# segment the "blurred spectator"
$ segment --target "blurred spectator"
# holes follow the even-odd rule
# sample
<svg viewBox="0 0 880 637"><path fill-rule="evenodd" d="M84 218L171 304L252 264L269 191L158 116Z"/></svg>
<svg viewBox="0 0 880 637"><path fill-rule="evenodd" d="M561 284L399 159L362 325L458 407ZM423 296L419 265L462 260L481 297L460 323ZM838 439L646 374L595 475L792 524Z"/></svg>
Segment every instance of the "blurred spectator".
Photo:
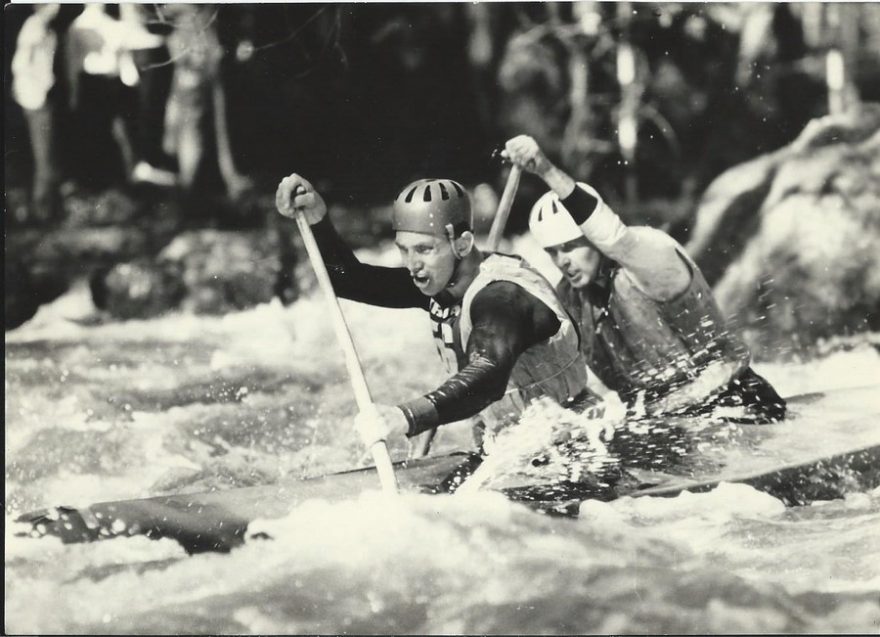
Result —
<svg viewBox="0 0 880 637"><path fill-rule="evenodd" d="M124 179L131 179L139 159L132 129L136 121L136 94L130 89L139 83L139 74L132 57L132 50L154 48L162 45L164 38L150 33L136 22L128 21L124 23L106 14L104 4L87 4L82 13L72 22L68 35L66 59L70 86L70 105L78 124L79 141L77 145L80 157L77 166L84 172L80 177L100 185L112 176L119 160L101 151L101 145L108 130L120 153L125 171Z"/></svg>
<svg viewBox="0 0 880 637"><path fill-rule="evenodd" d="M132 180L138 182L148 182L164 186L175 185L176 175L168 170L170 158L164 153L162 146L162 132L164 125L165 102L169 91L173 67L164 38L171 30L171 25L163 21L157 13L157 5L134 3L122 3L119 8L121 23L129 32L139 33L142 46L135 48L128 46L139 77L136 88L137 97L136 114L132 121L134 132L133 138L135 154L138 159L133 171Z"/></svg>
<svg viewBox="0 0 880 637"><path fill-rule="evenodd" d="M34 5L34 12L24 23L17 40L17 44L11 67L13 76L12 91L15 101L22 107L28 125L34 165L32 188L31 214L36 220L46 221L55 216L59 202L55 120L57 107L55 86L56 82L53 66L58 44L58 37L52 26L60 7L58 3Z"/></svg>
<svg viewBox="0 0 880 637"><path fill-rule="evenodd" d="M220 71L221 63L224 53L217 34L216 21L217 7L212 5L172 5L166 5L165 12L172 17L175 27L167 40L174 65L172 84L166 108L164 143L165 151L177 157L179 172L179 182L185 191L190 191L205 160L206 150L212 131L216 145L218 166L228 194L235 199L251 186L251 181L238 172L233 159L226 110L226 98Z"/></svg>

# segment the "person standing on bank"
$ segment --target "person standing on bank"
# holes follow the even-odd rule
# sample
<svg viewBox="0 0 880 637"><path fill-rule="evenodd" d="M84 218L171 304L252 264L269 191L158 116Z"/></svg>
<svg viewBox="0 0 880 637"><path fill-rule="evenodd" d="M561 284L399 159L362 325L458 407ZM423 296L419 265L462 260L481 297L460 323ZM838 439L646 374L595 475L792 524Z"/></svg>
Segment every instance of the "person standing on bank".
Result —
<svg viewBox="0 0 880 637"><path fill-rule="evenodd" d="M31 190L31 213L33 218L42 222L52 220L60 209L59 172L57 153L56 127L58 112L58 101L56 75L54 69L58 38L54 25L60 9L58 2L33 5L33 14L26 19L18 36L11 65L12 79L12 96L21 107L26 117L33 157L33 178Z"/></svg>
<svg viewBox="0 0 880 637"><path fill-rule="evenodd" d="M582 350L592 372L610 389L616 391L633 416L715 413L735 422L766 423L783 419L787 405L770 384L750 368L750 352L740 337L725 320L699 268L674 239L658 229L641 226L627 227L592 187L575 180L548 160L534 139L523 134L508 141L503 154L513 162L542 179L550 189L533 206L529 221L530 232L564 275L556 291L580 329Z"/></svg>
<svg viewBox="0 0 880 637"><path fill-rule="evenodd" d="M276 192L276 206L281 215L291 217L300 210L312 228L338 296L383 307L421 308L429 313L435 343L450 377L435 390L397 406L375 405L374 411L357 415L355 424L367 446L396 433L412 437L441 425L478 415L489 431L512 423L531 400L544 396L578 411L598 401L587 388L587 365L579 349L577 330L548 281L519 257L482 253L475 248L470 197L460 183L447 179L422 179L405 186L393 203L392 224L404 267L391 268L362 264L342 241L326 217L327 207L321 195L302 177L294 173L281 181ZM482 430L474 431L479 445Z"/></svg>

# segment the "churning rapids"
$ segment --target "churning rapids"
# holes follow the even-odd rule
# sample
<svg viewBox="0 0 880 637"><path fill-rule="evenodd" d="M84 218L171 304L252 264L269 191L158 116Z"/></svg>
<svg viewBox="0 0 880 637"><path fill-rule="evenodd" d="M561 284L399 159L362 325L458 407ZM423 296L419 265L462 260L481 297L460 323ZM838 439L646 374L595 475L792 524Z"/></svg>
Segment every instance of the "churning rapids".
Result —
<svg viewBox="0 0 880 637"><path fill-rule="evenodd" d="M258 521L248 533L266 529L275 541L250 541L230 553L187 556L176 542L133 537L92 544L63 545L55 538L17 537L15 515L34 508L257 484L347 468L362 462L363 451L350 426L355 407L321 297L312 293L286 309L275 303L223 317L167 316L159 319L93 325L73 320L91 311L85 286L42 308L32 321L6 335L6 471L5 606L7 633L537 633L878 632L880 621L880 490L795 508L744 485L724 485L710 493L584 503L579 520L550 518L486 490L455 496L408 495L392 503L374 491L342 501L309 501L285 519ZM384 310L343 302L376 400L392 403L429 389L441 379L425 316L417 311ZM810 362L756 364L784 395L872 383L880 377L877 337L870 337ZM470 432L456 424L438 438L437 452L470 446ZM366 253L375 262L393 257L387 251ZM390 449L397 457L406 452L402 442Z"/></svg>

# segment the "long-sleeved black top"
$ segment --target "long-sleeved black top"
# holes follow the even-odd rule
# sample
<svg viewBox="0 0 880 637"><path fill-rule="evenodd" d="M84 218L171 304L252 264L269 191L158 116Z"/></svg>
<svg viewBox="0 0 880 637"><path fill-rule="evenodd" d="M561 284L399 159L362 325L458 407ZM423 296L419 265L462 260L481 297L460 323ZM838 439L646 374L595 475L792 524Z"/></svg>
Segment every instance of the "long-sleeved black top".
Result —
<svg viewBox="0 0 880 637"><path fill-rule="evenodd" d="M553 336L560 327L559 321L550 308L516 284L505 281L496 281L488 285L475 296L471 306L472 331L467 345L465 366L434 390L423 396L399 405L409 421L408 435L412 436L436 426L472 416L503 396L511 373L519 355L528 348ZM313 232L325 262L335 290L340 297L383 307L428 309L430 299L419 291L406 268L391 268L361 263L338 235L327 217L313 226Z"/></svg>

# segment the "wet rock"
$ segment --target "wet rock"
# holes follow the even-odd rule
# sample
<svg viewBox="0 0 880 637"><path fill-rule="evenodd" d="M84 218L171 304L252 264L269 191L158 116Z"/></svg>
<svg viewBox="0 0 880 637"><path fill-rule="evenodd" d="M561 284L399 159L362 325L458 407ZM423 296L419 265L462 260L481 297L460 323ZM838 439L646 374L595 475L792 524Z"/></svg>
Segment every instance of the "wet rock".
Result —
<svg viewBox="0 0 880 637"><path fill-rule="evenodd" d="M204 229L184 232L178 235L154 258L138 259L100 270L90 280L95 305L114 317L126 319L152 317L174 309L201 314L218 314L244 309L267 302L277 295L287 304L296 298L298 291L292 245L285 251L286 259L279 252L279 241L289 241L290 237L272 230L244 231L227 231Z"/></svg>
<svg viewBox="0 0 880 637"><path fill-rule="evenodd" d="M117 189L110 189L94 195L86 195L73 193L63 198L63 206L65 218L65 225L69 227L100 226L119 224L129 224L137 220L143 206L125 193Z"/></svg>
<svg viewBox="0 0 880 637"><path fill-rule="evenodd" d="M105 268L117 261L131 259L148 251L150 238L144 231L133 228L105 227L81 227L77 228L57 228L45 230L22 230L8 235L6 244L5 293L5 329L14 329L32 317L40 305L52 301L69 289L70 285L80 277L86 277L97 268Z"/></svg>
<svg viewBox="0 0 880 637"><path fill-rule="evenodd" d="M94 303L97 308L106 311L114 317L123 319L148 318L160 315L171 309L178 307L185 295L185 289L179 272L173 265L157 263L144 259L139 261L117 264L108 269L97 271L90 280L90 286Z"/></svg>
<svg viewBox="0 0 880 637"><path fill-rule="evenodd" d="M30 217L28 197L27 191L23 188L10 187L6 192L6 199L5 206L8 226L15 225L21 225L27 223Z"/></svg>
<svg viewBox="0 0 880 637"><path fill-rule="evenodd" d="M45 233L34 245L32 256L34 262L48 264L71 264L82 267L97 263L107 263L129 259L149 252L150 236L141 229L129 227L82 227L59 229Z"/></svg>
<svg viewBox="0 0 880 637"><path fill-rule="evenodd" d="M728 311L738 315L746 331L746 336L758 356L770 356L789 350L797 352L812 349L818 339L880 328L880 192L880 104L866 104L860 113L815 119L791 145L725 172L709 187L698 210L696 224L688 248L714 287L719 303Z"/></svg>
<svg viewBox="0 0 880 637"><path fill-rule="evenodd" d="M4 330L14 329L33 317L40 305L51 301L55 299L66 291L69 283L66 277L57 272L42 270L33 270L21 261L13 258L6 261L4 269Z"/></svg>
<svg viewBox="0 0 880 637"><path fill-rule="evenodd" d="M182 305L184 309L198 313L216 314L243 309L267 302L275 296L275 287L281 270L278 247L277 234L262 231L240 232L212 230L197 230L178 235L159 255L159 260L167 264L174 264L180 272L186 295Z"/></svg>
<svg viewBox="0 0 880 637"><path fill-rule="evenodd" d="M161 240L158 230L129 226L92 226L52 228L43 230L29 229L16 232L7 237L7 255L5 307L6 329L12 329L32 317L40 305L53 300L66 291L75 280L88 278L93 284L112 269L113 264L139 259L154 252L156 243Z"/></svg>

